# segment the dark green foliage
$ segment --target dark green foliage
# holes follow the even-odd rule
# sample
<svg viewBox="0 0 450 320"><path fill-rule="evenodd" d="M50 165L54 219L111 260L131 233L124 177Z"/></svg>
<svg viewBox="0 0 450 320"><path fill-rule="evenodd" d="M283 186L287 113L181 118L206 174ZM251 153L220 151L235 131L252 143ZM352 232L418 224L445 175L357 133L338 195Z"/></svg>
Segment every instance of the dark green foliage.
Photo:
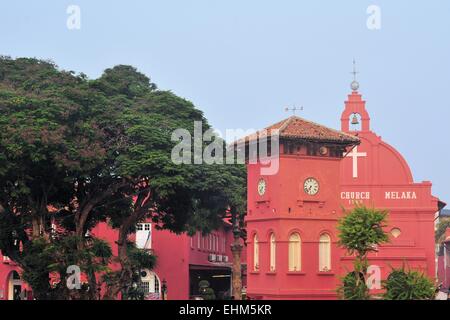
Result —
<svg viewBox="0 0 450 320"><path fill-rule="evenodd" d="M109 270L108 267L112 254L109 244L102 240L96 239L92 239L83 251L77 250L78 239L72 236L63 236L59 235L50 241L44 238L40 238L30 241L20 255L20 264L23 269L23 278L33 289L34 296L39 299L73 299L88 298L87 290L89 286L85 286L80 290L75 290L69 291L66 286L67 268L72 265L78 265L82 273L88 274L91 272L104 272ZM50 275L55 279L59 279L55 286L50 286Z"/></svg>
<svg viewBox="0 0 450 320"><path fill-rule="evenodd" d="M351 272L346 275L342 281L342 287L340 288L341 292L341 297L346 300L367 300L370 298L369 293L364 277L361 273Z"/></svg>
<svg viewBox="0 0 450 320"><path fill-rule="evenodd" d="M157 261L157 256L154 254L152 254L147 250L140 249L135 247L134 244L129 244L128 249L128 256L130 260L131 265L135 268L135 272L139 272L144 269L148 269L151 270L155 268Z"/></svg>
<svg viewBox="0 0 450 320"><path fill-rule="evenodd" d="M436 289L432 281L423 274L417 271L410 270L406 270L404 266L398 269L393 269L386 281L383 281L383 287L386 291L383 297L389 300L430 300L434 299L435 291Z"/></svg>
<svg viewBox="0 0 450 320"><path fill-rule="evenodd" d="M50 299L57 295L55 289L50 287L50 272L51 270L50 265L53 261L51 254L46 248L48 248L48 243L43 239L37 239L28 243L21 256L21 264L23 269L22 276L24 280L33 288L33 293L36 298L45 300Z"/></svg>
<svg viewBox="0 0 450 320"><path fill-rule="evenodd" d="M150 82L150 79L144 75L140 73L133 67L125 65L119 65L110 69L106 69L100 79L92 84L109 95L124 95L128 98L134 98L145 95L150 90L156 89L156 85Z"/></svg>
<svg viewBox="0 0 450 320"><path fill-rule="evenodd" d="M215 300L216 298L214 290L211 288L209 282L206 280L201 280L199 283L199 290L201 297L205 300Z"/></svg>

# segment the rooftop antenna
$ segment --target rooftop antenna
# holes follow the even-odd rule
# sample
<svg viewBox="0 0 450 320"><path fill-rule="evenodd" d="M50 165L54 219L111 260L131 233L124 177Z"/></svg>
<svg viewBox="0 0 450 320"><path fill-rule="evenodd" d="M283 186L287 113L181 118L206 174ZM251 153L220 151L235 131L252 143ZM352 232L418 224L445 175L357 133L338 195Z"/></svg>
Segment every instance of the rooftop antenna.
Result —
<svg viewBox="0 0 450 320"><path fill-rule="evenodd" d="M289 111L293 113L294 117L296 115L296 111L303 111L303 106L302 106L299 108L298 108L295 106L290 108L288 107L285 108L285 112L289 112Z"/></svg>

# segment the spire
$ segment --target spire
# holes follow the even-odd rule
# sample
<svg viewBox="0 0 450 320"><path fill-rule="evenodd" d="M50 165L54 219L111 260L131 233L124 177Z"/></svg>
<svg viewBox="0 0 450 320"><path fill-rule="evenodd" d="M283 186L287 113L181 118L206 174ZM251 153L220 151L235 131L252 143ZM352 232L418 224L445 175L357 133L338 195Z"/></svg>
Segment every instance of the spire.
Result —
<svg viewBox="0 0 450 320"><path fill-rule="evenodd" d="M359 88L359 82L357 80L357 74L359 74L359 73L356 68L356 61L357 60L353 59L353 71L350 73L353 74L353 82L351 84L351 88L353 92L357 92Z"/></svg>

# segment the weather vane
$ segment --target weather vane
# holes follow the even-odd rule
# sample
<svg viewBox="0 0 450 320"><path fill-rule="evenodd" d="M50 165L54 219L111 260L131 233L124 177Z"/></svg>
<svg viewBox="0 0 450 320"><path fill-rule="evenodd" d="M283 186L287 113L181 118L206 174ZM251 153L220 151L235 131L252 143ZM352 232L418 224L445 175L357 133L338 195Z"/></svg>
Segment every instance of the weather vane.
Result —
<svg viewBox="0 0 450 320"><path fill-rule="evenodd" d="M286 113L287 112L291 111L295 117L296 111L303 111L303 106L302 106L299 108L298 108L295 106L291 108L287 107L285 109Z"/></svg>
<svg viewBox="0 0 450 320"><path fill-rule="evenodd" d="M350 73L353 74L353 78L354 76L353 80L356 81L357 81L357 74L359 74L359 73L356 68L356 61L357 60L353 59L353 71Z"/></svg>
<svg viewBox="0 0 450 320"><path fill-rule="evenodd" d="M351 84L351 89L356 92L359 88L359 82L357 80L357 74L359 74L359 73L356 68L356 61L357 60L353 59L353 71L350 73L353 74L353 82Z"/></svg>

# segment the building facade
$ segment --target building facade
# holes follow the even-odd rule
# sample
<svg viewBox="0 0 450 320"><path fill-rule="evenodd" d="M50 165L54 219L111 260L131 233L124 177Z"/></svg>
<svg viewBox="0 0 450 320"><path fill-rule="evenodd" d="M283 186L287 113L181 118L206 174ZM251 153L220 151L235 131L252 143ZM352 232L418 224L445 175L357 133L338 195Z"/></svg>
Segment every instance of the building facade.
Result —
<svg viewBox="0 0 450 320"><path fill-rule="evenodd" d="M162 289L163 283L167 288L167 300L187 300L199 296L199 282L207 279L217 298L226 298L232 295L231 286L231 275L232 257L230 248L233 238L230 225L225 222L222 228L206 235L198 233L191 237L186 234L178 235L166 230L157 230L151 222L137 224L136 233L130 236L130 240L135 242L137 247L148 250L157 256L157 264L155 270L144 270L141 274L141 285L146 294L148 299L162 299ZM30 289L21 279L19 267L7 257L0 255L0 300L15 300L32 299L32 293ZM113 250L113 254L117 256L117 246L115 242L118 237L117 231L110 228L107 223L100 223L91 231L92 235L109 242ZM242 260L245 268L245 251ZM113 269L118 267L115 265L110 265Z"/></svg>

